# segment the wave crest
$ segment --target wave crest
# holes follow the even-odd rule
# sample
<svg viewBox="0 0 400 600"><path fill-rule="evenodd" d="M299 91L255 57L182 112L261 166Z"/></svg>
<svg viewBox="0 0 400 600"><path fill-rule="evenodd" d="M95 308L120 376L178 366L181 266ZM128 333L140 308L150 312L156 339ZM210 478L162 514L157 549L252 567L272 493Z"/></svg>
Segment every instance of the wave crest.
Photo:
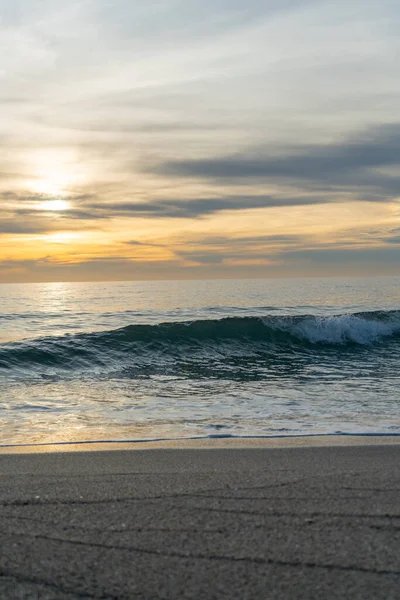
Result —
<svg viewBox="0 0 400 600"><path fill-rule="evenodd" d="M236 341L245 342L265 342L281 344L289 343L329 344L340 345L351 343L366 345L381 341L400 333L400 311L378 311L373 312L324 316L307 315L301 316L230 317L222 319L164 323L156 325L130 325L117 330L89 335L97 336L98 343L106 340L117 343L130 342L167 342L171 343Z"/></svg>
<svg viewBox="0 0 400 600"><path fill-rule="evenodd" d="M187 322L174 322L155 325L131 325L115 330L50 337L0 345L0 370L28 370L46 367L52 367L70 370L97 367L114 368L128 362L137 366L154 365L161 356L165 364L178 359L187 363L199 358L203 367L208 361L211 370L213 359L236 356L238 365L241 359L248 365L253 355L259 361L263 356L286 357L289 351L300 354L304 351L318 353L328 346L345 347L347 351L354 348L398 341L400 336L400 311L372 312L331 316L318 316L312 315L294 316L234 317L215 320L198 320Z"/></svg>
<svg viewBox="0 0 400 600"><path fill-rule="evenodd" d="M396 311L386 312L365 313L353 314L344 314L336 316L321 317L309 316L296 318L290 323L277 323L278 328L312 344L339 344L354 343L364 345L369 345L395 335L400 332L400 312Z"/></svg>

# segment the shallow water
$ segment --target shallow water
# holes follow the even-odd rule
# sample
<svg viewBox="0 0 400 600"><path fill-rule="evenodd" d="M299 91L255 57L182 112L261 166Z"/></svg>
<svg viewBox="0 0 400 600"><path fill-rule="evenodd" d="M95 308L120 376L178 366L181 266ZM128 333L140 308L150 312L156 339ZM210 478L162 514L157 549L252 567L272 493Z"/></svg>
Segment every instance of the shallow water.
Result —
<svg viewBox="0 0 400 600"><path fill-rule="evenodd" d="M400 342L400 278L374 278L159 282L12 284L0 286L0 376L1 396L0 423L2 444L80 440L168 438L215 435L289 435L344 432L400 434L399 404Z"/></svg>

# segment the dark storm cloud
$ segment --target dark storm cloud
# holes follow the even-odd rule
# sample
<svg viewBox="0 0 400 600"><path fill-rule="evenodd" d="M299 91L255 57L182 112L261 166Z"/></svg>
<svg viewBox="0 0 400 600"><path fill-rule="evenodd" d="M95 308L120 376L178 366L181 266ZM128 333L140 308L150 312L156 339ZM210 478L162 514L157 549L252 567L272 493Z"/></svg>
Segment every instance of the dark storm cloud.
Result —
<svg viewBox="0 0 400 600"><path fill-rule="evenodd" d="M156 173L173 176L229 181L240 180L284 179L299 182L313 182L330 186L352 186L371 187L390 194L400 193L400 177L390 176L373 170L400 164L400 123L370 128L362 134L349 137L341 142L323 145L305 145L288 148L283 154L271 156L265 148L245 154L235 154L219 157L195 160L169 161L158 165L153 169ZM369 197L364 195L363 200L382 201L382 196L373 194Z"/></svg>

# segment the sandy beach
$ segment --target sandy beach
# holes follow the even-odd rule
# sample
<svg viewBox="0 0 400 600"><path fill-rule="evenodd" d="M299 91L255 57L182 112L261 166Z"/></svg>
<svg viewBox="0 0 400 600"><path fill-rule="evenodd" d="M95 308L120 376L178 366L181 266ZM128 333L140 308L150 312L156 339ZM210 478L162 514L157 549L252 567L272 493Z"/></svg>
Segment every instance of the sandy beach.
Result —
<svg viewBox="0 0 400 600"><path fill-rule="evenodd" d="M398 438L346 438L313 438L289 441L210 440L205 444L195 440L175 448L136 445L134 450L109 445L64 448L40 448L4 449L0 457L0 511L1 517L0 598L64 600L87 598L108 599L237 598L256 599L365 598L388 600L400 597L400 447Z"/></svg>

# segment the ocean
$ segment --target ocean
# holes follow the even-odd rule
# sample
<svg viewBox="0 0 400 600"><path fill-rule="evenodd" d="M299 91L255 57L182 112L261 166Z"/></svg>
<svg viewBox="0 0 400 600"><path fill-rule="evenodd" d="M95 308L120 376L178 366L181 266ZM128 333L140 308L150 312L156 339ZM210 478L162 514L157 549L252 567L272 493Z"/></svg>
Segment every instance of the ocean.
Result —
<svg viewBox="0 0 400 600"><path fill-rule="evenodd" d="M400 435L400 277L336 278L76 283L0 284L0 445L105 440L137 440L237 436L284 436L346 434L369 435Z"/></svg>

